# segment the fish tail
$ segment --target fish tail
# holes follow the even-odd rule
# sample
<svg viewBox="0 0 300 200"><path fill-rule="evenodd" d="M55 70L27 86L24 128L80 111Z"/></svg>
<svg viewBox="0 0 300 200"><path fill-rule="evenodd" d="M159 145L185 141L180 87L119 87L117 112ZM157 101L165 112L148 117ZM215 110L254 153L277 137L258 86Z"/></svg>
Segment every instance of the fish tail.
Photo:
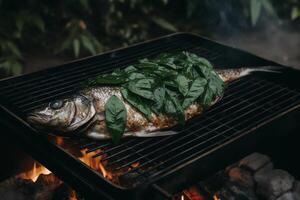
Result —
<svg viewBox="0 0 300 200"><path fill-rule="evenodd" d="M254 72L262 72L277 73L281 73L281 71L279 71L283 68L279 66L261 66L263 67L253 68L246 68L246 71L247 69L249 74L250 74Z"/></svg>
<svg viewBox="0 0 300 200"><path fill-rule="evenodd" d="M170 130L166 131L158 131L150 132L142 131L134 132L133 131L132 136L137 137L153 137L168 136L178 134L178 132Z"/></svg>
<svg viewBox="0 0 300 200"><path fill-rule="evenodd" d="M247 76L253 73L258 72L278 73L282 73L281 72L282 67L278 66L263 66L259 67L245 67L234 69L225 69L217 70L217 72L221 78L224 82L230 82L245 76Z"/></svg>

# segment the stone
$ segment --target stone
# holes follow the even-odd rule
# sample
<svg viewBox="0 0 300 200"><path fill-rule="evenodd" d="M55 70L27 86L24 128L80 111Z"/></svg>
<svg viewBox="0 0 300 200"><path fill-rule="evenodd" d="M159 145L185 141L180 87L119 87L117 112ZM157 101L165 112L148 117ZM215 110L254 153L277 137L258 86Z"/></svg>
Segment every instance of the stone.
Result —
<svg viewBox="0 0 300 200"><path fill-rule="evenodd" d="M281 195L293 189L294 181L295 181L293 176L292 176L287 172L283 170L277 169L273 170L261 170L257 172L254 176L254 178L257 183L257 193L267 198L267 199L274 200Z"/></svg>
<svg viewBox="0 0 300 200"><path fill-rule="evenodd" d="M244 167L249 169L253 171L254 172L258 171L258 170L266 165L271 162L270 158L268 156L258 153L255 152L247 156L241 160L239 161L238 166L240 167Z"/></svg>
<svg viewBox="0 0 300 200"><path fill-rule="evenodd" d="M293 191L295 194L296 195L297 195L300 200L300 181L296 181L294 185Z"/></svg>
<svg viewBox="0 0 300 200"><path fill-rule="evenodd" d="M293 191L300 194L300 181L296 181L294 185Z"/></svg>
<svg viewBox="0 0 300 200"><path fill-rule="evenodd" d="M243 186L253 188L255 184L252 173L249 171L245 169L237 167L233 167L235 168L231 168L228 172L228 175L231 181L236 182Z"/></svg>
<svg viewBox="0 0 300 200"><path fill-rule="evenodd" d="M276 199L277 200L300 200L299 196L293 192L288 192L286 193L285 193Z"/></svg>
<svg viewBox="0 0 300 200"><path fill-rule="evenodd" d="M254 179L257 183L258 180L255 179L260 178L262 178L271 171L272 171L274 167L273 163L269 163L255 173L254 174Z"/></svg>

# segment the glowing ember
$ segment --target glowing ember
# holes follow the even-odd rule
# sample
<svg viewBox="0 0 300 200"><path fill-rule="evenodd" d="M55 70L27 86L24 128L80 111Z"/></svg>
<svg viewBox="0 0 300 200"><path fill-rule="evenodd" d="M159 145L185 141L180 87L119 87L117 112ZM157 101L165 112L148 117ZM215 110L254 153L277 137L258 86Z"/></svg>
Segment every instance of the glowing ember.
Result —
<svg viewBox="0 0 300 200"><path fill-rule="evenodd" d="M132 163L131 166L133 168L135 168L139 166L141 164L138 162L134 162L136 163Z"/></svg>
<svg viewBox="0 0 300 200"><path fill-rule="evenodd" d="M194 200L203 200L205 199L200 193L197 188L198 187L193 186L188 189L183 191L183 193L189 198L187 199Z"/></svg>
<svg viewBox="0 0 300 200"><path fill-rule="evenodd" d="M76 193L74 190L72 190L69 196L69 200L77 200Z"/></svg>
<svg viewBox="0 0 300 200"><path fill-rule="evenodd" d="M55 139L55 143L60 146L64 144L64 139L61 137L56 137Z"/></svg>
<svg viewBox="0 0 300 200"><path fill-rule="evenodd" d="M222 200L216 195L214 195L213 198L215 200Z"/></svg>

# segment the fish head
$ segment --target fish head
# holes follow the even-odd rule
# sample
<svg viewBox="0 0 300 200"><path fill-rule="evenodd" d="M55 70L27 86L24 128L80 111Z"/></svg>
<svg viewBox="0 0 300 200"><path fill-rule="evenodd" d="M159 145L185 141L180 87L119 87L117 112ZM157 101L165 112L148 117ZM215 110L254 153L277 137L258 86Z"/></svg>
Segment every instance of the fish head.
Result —
<svg viewBox="0 0 300 200"><path fill-rule="evenodd" d="M78 95L72 97L68 99L61 99L50 102L49 104L41 108L35 110L29 114L27 118L28 122L34 125L39 128L59 131L64 132L70 132L75 130L89 122L94 117L96 112L94 107L93 102L83 95Z"/></svg>

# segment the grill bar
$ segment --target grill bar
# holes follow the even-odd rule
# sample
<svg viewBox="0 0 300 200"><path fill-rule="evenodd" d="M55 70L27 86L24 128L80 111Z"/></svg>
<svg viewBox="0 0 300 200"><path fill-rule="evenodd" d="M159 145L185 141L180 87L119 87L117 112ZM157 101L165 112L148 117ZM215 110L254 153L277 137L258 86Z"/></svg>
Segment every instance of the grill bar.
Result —
<svg viewBox="0 0 300 200"><path fill-rule="evenodd" d="M144 163L133 170L133 171L146 166L153 163L163 157L170 154L174 151L180 149L185 146L190 146L191 143L193 143L198 140L217 129L221 127L226 126L227 130L231 130L233 128L225 125L231 123L244 116L248 115L255 111L251 110L247 111L240 115L232 119L232 114L233 115L246 109L255 104L251 103L241 108L236 111L234 109L233 113L228 115L228 118L232 120L230 120L223 124L210 131L207 131L207 127L212 126L210 125L215 125L215 121L214 121L206 126L196 130L197 131L190 131L188 134L184 135L176 140L169 142L161 147L154 150L147 154L144 154L144 157L128 162L124 165L122 165L116 169L120 169L140 160L141 159L159 152L166 152L162 150L165 149L173 145L178 143L178 140L182 140L186 138L189 136L201 131L204 130L206 131L205 134L202 134L191 140L184 142L180 143L183 145L177 146L170 151L168 151L165 153L161 153L153 159L151 161ZM279 93L283 90L278 90L270 95L260 98L260 102L262 102L270 97L277 96L275 95ZM286 94L281 97L283 98L287 96L287 94ZM261 108L264 106L259 106L256 108ZM171 158L167 158L170 159L174 159L172 156ZM248 102L244 101L246 105ZM176 156L179 154L172 154ZM194 147L194 145L191 145L192 146ZM255 114L254 117L256 117ZM222 132L221 135L223 134Z"/></svg>

